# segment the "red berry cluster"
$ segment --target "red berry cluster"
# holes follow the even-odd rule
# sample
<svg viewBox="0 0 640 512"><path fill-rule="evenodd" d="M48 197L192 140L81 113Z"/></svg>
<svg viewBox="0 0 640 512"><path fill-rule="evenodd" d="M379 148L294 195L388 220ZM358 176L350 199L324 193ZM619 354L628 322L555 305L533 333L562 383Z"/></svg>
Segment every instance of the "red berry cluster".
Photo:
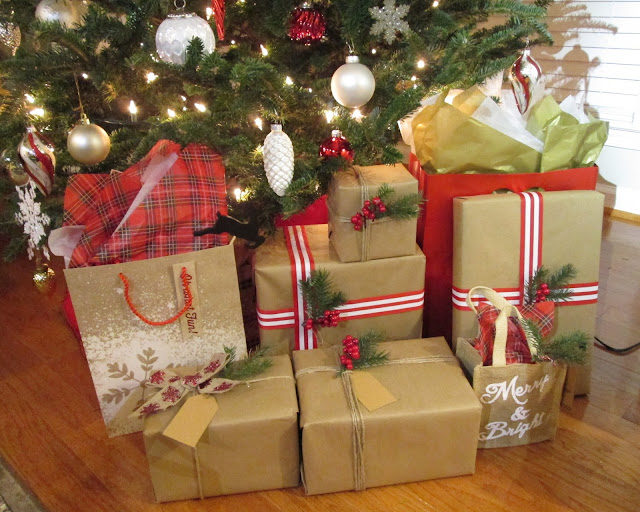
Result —
<svg viewBox="0 0 640 512"><path fill-rule="evenodd" d="M363 228L367 220L373 221L382 214L386 212L386 206L379 197L375 197L371 200L365 200L362 210L354 215L351 219L351 221L356 231L361 231Z"/></svg>
<svg viewBox="0 0 640 512"><path fill-rule="evenodd" d="M543 302L547 300L547 297L550 293L550 291L547 283L542 283L538 289L536 293L536 297L535 302Z"/></svg>
<svg viewBox="0 0 640 512"><path fill-rule="evenodd" d="M342 341L343 347L343 353L340 357L340 361L343 366L348 370L353 370L353 360L360 360L360 355L359 340L355 338L348 334Z"/></svg>
<svg viewBox="0 0 640 512"><path fill-rule="evenodd" d="M336 327L338 324L340 312L336 310L332 311L328 310L324 312L324 316L315 319L311 318L307 318L304 324L304 327L309 330L312 329L314 325L318 325L322 327Z"/></svg>

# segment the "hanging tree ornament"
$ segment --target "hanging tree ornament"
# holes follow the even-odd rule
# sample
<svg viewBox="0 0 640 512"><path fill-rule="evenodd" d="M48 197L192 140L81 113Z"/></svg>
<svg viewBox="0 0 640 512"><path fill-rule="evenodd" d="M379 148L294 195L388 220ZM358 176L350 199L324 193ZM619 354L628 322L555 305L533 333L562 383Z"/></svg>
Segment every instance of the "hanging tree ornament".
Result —
<svg viewBox="0 0 640 512"><path fill-rule="evenodd" d="M342 134L341 130L333 130L330 137L324 140L320 146L319 155L325 159L337 157L341 157L349 161L352 161L354 157L354 152L349 142Z"/></svg>
<svg viewBox="0 0 640 512"><path fill-rule="evenodd" d="M103 161L108 155L110 151L110 138L106 131L101 127L95 124L91 124L87 116L82 114L80 121L68 134L67 143L67 148L71 156L80 163L87 165L93 165Z"/></svg>
<svg viewBox="0 0 640 512"><path fill-rule="evenodd" d="M0 156L0 165L6 172L9 178L14 185L18 187L22 187L28 184L30 180L29 174L27 174L15 155L10 155L9 150L4 150Z"/></svg>
<svg viewBox="0 0 640 512"><path fill-rule="evenodd" d="M7 57L14 56L21 42L21 32L18 26L12 23L8 22L6 23L0 23L0 56Z"/></svg>
<svg viewBox="0 0 640 512"><path fill-rule="evenodd" d="M375 21L371 28L370 33L375 36L379 35L383 35L384 40L390 45L396 40L396 32L407 33L410 31L409 23L402 19L408 14L409 9L409 5L404 4L396 7L395 0L385 0L382 8L377 7L373 7L369 9L371 16Z"/></svg>
<svg viewBox="0 0 640 512"><path fill-rule="evenodd" d="M225 21L225 0L212 0L211 6L215 20L218 37L219 40L224 40L225 36L224 19Z"/></svg>
<svg viewBox="0 0 640 512"><path fill-rule="evenodd" d="M192 39L197 37L202 41L204 54L211 54L215 48L215 37L213 31L207 21L193 13L184 13L186 2L183 0L181 7L178 7L178 0L174 0L174 4L178 10L178 14L170 14L160 25L156 33L156 49L159 56L164 62L181 65L186 62L186 51Z"/></svg>
<svg viewBox="0 0 640 512"><path fill-rule="evenodd" d="M24 169L41 192L46 196L50 194L53 186L55 165L56 161L53 144L43 135L38 132L33 126L29 126L18 147L18 155Z"/></svg>
<svg viewBox="0 0 640 512"><path fill-rule="evenodd" d="M326 29L326 23L324 15L317 9L312 8L306 1L302 6L295 9L291 18L288 35L293 41L302 43L308 45L320 40L324 37Z"/></svg>
<svg viewBox="0 0 640 512"><path fill-rule="evenodd" d="M278 196L284 196L286 190L293 178L294 162L294 157L293 146L291 140L282 130L282 124L271 124L271 131L265 138L263 150L263 160L266 175L270 186Z"/></svg>
<svg viewBox="0 0 640 512"><path fill-rule="evenodd" d="M331 80L331 89L333 97L342 105L349 108L354 108L359 107L367 103L373 95L375 90L375 79L369 68L359 62L359 57L355 55L349 55L346 59L346 63L339 67L334 73Z"/></svg>
<svg viewBox="0 0 640 512"><path fill-rule="evenodd" d="M35 15L38 20L46 22L59 22L64 28L71 28L75 25L81 25L87 8L78 0L41 0L36 9Z"/></svg>
<svg viewBox="0 0 640 512"><path fill-rule="evenodd" d="M527 45L511 67L509 73L509 79L512 85L516 103L521 114L524 114L530 106L532 97L542 75L541 69L538 63L531 57L529 48Z"/></svg>

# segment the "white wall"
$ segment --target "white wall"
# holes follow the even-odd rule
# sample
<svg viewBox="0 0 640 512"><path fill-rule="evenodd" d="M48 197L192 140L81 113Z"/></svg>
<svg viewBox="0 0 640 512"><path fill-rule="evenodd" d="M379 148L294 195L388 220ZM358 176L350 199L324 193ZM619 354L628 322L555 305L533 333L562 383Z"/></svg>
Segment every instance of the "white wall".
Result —
<svg viewBox="0 0 640 512"><path fill-rule="evenodd" d="M553 47L537 47L532 50L532 55L539 63L547 79L547 87L558 101L571 94L580 93L584 95L586 106L596 117L609 121L610 125L609 139L598 161L601 177L609 183L602 186L602 191L609 194L607 205L619 210L640 215L640 0L584 1L556 1L550 6L548 22L554 41Z"/></svg>

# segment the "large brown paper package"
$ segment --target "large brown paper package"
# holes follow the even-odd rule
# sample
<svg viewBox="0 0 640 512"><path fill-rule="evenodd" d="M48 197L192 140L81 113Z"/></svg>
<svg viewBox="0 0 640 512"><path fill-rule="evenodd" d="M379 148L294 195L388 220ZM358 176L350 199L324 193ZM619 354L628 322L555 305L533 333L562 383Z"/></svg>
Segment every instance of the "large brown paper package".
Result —
<svg viewBox="0 0 640 512"><path fill-rule="evenodd" d="M121 435L142 430L142 421L128 416L151 393L143 384L153 371L173 365L196 365L204 355L222 351L224 346L236 349L238 356L247 353L233 244L199 251L118 264L66 269L65 276L77 318L84 348L102 413L109 436ZM178 320L167 325L148 325L136 316L125 300L124 286L118 274L123 274L129 282L132 305L144 316L155 321L166 320L181 310L184 301L182 285L176 275L183 266L187 269L194 298L192 306Z"/></svg>
<svg viewBox="0 0 640 512"><path fill-rule="evenodd" d="M164 430L180 409L180 405L148 417L144 424L143 437L156 500L162 502L204 497L297 486L299 482L299 457L298 406L289 356L271 357L273 365L249 385L237 386L228 392L214 395L219 407L218 411L194 449L163 435ZM198 468L202 489L198 487Z"/></svg>
<svg viewBox="0 0 640 512"><path fill-rule="evenodd" d="M292 226L285 228L286 232L279 231L259 248L255 257L255 277L261 345L270 349L270 354L286 354L293 350L338 344L348 334L355 334L373 329L385 334L387 340L408 339L420 337L422 332L422 317L425 262L425 256L415 243L413 255L362 262L342 263L328 241L326 225ZM345 309L341 310L338 326L320 328L318 337L312 341L303 328L304 312L297 310L293 285L299 281L298 276L299 266L291 263L286 237L297 247L299 240L305 243L306 250L296 252L296 257L305 255L312 259L315 269L325 269L330 273L333 289L343 291L347 301Z"/></svg>
<svg viewBox="0 0 640 512"><path fill-rule="evenodd" d="M414 254L415 248L417 219L396 220L389 218L384 218L367 223L367 227L356 232L350 218L362 210L364 201L376 196L380 186L386 183L396 191L391 200L396 200L405 195L414 195L418 193L418 181L400 164L395 165L380 165L365 167L355 166L347 171L336 173L333 178L328 191L329 231L329 238L342 262L363 261L374 259L387 258Z"/></svg>
<svg viewBox="0 0 640 512"><path fill-rule="evenodd" d="M380 344L378 348L389 353L389 360L424 358L429 362L390 364L361 370L372 374L398 400L372 412L356 402L363 419L364 442L363 446L364 488L474 473L480 415L480 406L457 361L443 338L395 341ZM354 456L353 433L354 425L341 377L337 376L337 351L333 349L293 352L300 407L300 427L302 431L303 479L308 495L357 489L354 468L358 465Z"/></svg>
<svg viewBox="0 0 640 512"><path fill-rule="evenodd" d="M453 339L476 337L477 323L474 313L464 304L466 293L475 286L481 285L492 288L511 300L519 301L519 284L521 260L521 194L492 194L454 199L453 311ZM577 278L569 286L575 291L569 301L557 303L554 326L550 337L582 330L591 339L595 333L600 250L604 199L602 194L593 191L542 192L542 216L541 233L542 255L540 263L552 272L570 262L577 268ZM575 380L575 394L587 394L590 390L592 344L588 343L587 365L570 368L570 373L575 372L571 380Z"/></svg>
<svg viewBox="0 0 640 512"><path fill-rule="evenodd" d="M476 395L482 406L482 413L480 425L478 448L493 448L523 445L553 439L556 433L563 386L567 366L546 362L531 364L512 364L504 366L483 366L481 357L472 344L473 340L459 338L456 353L471 381Z"/></svg>

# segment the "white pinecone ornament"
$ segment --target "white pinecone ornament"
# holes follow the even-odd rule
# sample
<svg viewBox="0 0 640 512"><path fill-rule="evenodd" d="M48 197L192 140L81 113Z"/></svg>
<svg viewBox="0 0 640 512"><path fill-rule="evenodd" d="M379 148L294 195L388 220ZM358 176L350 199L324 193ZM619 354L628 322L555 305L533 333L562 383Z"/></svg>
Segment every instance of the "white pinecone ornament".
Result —
<svg viewBox="0 0 640 512"><path fill-rule="evenodd" d="M274 123L271 127L271 131L265 138L263 150L263 158L266 175L270 186L278 196L284 196L286 190L292 180L294 167L294 155L292 143L290 139L282 130L282 125Z"/></svg>

